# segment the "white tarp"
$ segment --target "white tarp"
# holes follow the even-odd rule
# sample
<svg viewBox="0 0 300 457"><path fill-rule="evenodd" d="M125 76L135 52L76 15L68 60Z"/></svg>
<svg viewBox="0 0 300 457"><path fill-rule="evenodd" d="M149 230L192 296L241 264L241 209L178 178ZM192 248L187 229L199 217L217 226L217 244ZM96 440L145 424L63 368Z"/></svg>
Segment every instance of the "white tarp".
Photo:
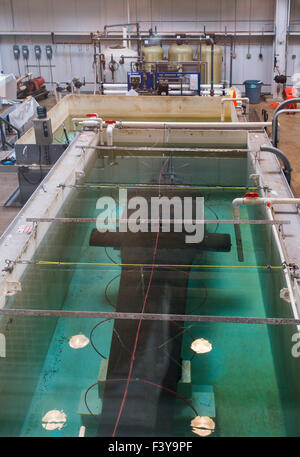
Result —
<svg viewBox="0 0 300 457"><path fill-rule="evenodd" d="M32 97L28 99L18 106L17 106L15 110L9 114L10 123L15 127L18 129L22 129L25 125L27 123L34 117L36 116L36 110L39 105L37 101Z"/></svg>

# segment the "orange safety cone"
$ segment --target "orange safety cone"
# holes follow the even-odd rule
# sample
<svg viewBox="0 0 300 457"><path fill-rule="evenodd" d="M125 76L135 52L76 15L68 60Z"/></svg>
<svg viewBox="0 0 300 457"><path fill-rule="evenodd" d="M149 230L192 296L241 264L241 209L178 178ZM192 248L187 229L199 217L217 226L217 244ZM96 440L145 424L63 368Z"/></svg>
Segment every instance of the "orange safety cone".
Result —
<svg viewBox="0 0 300 457"><path fill-rule="evenodd" d="M234 91L233 94L233 98L236 98L236 91ZM237 102L235 100L234 102L234 106L236 107L237 106Z"/></svg>

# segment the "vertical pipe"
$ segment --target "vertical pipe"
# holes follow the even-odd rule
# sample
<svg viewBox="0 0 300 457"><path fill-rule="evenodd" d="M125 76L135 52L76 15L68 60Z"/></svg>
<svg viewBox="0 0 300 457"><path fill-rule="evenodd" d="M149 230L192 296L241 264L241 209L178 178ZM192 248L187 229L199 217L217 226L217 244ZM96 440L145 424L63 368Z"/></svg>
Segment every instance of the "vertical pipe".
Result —
<svg viewBox="0 0 300 457"><path fill-rule="evenodd" d="M93 67L94 73L94 84L93 95L96 95L96 91L97 79L97 55L96 48L96 44L94 41L94 54Z"/></svg>
<svg viewBox="0 0 300 457"><path fill-rule="evenodd" d="M239 262L243 262L244 260L243 246L242 243L240 225L238 224L234 224L234 229L235 233L236 243L238 258Z"/></svg>
<svg viewBox="0 0 300 457"><path fill-rule="evenodd" d="M230 68L229 83L229 87L232 87L232 78L233 62L233 36L231 36L230 41Z"/></svg>
<svg viewBox="0 0 300 457"><path fill-rule="evenodd" d="M129 40L131 38L130 29L130 7L129 0L127 0L127 11L128 27L128 36ZM131 41L128 41L128 48L131 48Z"/></svg>
<svg viewBox="0 0 300 457"><path fill-rule="evenodd" d="M98 55L99 61L99 71L100 77L99 86L99 91L102 95L103 93L102 85L104 81L103 73L103 69L101 59L102 55L101 50L101 43L99 40L99 57Z"/></svg>
<svg viewBox="0 0 300 457"><path fill-rule="evenodd" d="M122 28L123 32L123 47L126 48L127 46L127 40L126 42L127 34L127 28L125 27Z"/></svg>
<svg viewBox="0 0 300 457"><path fill-rule="evenodd" d="M136 31L138 40L137 43L137 50L139 58L143 57L142 56L141 53L141 49L140 32L140 27L139 23L136 23Z"/></svg>
<svg viewBox="0 0 300 457"><path fill-rule="evenodd" d="M211 44L211 96L215 95L214 94L214 61L214 42L212 39Z"/></svg>

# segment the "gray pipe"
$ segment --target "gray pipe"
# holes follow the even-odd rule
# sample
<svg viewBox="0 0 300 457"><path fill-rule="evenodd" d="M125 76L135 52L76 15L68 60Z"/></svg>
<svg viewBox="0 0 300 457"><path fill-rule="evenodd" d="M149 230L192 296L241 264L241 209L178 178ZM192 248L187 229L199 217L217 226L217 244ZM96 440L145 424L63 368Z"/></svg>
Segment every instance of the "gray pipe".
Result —
<svg viewBox="0 0 300 457"><path fill-rule="evenodd" d="M284 107L293 103L300 103L300 98L296 98L292 99L289 99L284 101L275 109L272 122L272 142L274 147L278 147L278 118L279 114L281 114L291 112L291 113L300 112L299 110L283 110Z"/></svg>
<svg viewBox="0 0 300 457"><path fill-rule="evenodd" d="M215 95L214 94L214 42L212 39L211 46L211 96Z"/></svg>
<svg viewBox="0 0 300 457"><path fill-rule="evenodd" d="M229 83L229 87L232 87L232 78L233 62L233 38L231 35L230 40L230 70ZM226 78L226 75L224 75L224 78Z"/></svg>
<svg viewBox="0 0 300 457"><path fill-rule="evenodd" d="M290 185L291 179L291 175L292 169L289 160L285 154L279 149L272 146L265 145L261 145L260 150L263 152L269 152L274 154L281 159L284 165L284 167L283 172L286 178L289 185Z"/></svg>
<svg viewBox="0 0 300 457"><path fill-rule="evenodd" d="M211 37L207 37L209 38L206 38L206 42L211 44L211 80L210 82L211 88L210 87L211 95L212 97L214 94L214 74L213 76L214 68L214 41Z"/></svg>
<svg viewBox="0 0 300 457"><path fill-rule="evenodd" d="M275 112L272 121L272 142L275 148L276 147L277 147L279 142L278 133L278 117L282 114L291 114L300 113L300 109L283 109L279 111Z"/></svg>

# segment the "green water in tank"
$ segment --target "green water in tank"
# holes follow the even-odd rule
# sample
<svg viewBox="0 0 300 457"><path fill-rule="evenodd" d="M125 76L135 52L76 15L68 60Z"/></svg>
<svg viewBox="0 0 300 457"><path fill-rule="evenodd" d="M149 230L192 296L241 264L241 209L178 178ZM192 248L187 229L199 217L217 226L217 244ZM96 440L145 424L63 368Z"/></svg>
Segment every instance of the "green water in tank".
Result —
<svg viewBox="0 0 300 457"><path fill-rule="evenodd" d="M191 401L196 402L201 416L208 410L216 425L215 432L210 436L294 436L298 434L299 416L298 359L291 356L291 335L297 331L293 328L270 328L264 325L209 323L185 323L187 331L183 333L182 360L191 360L191 386L179 386L178 391L186 388ZM6 316L1 319L0 332L6 335L7 358L0 358L0 436L39 436L44 437L77 436L81 425L86 425L86 436L96 436L98 421L88 413L84 400L85 391L99 378L101 358L90 343L79 349L74 349L69 345L71 336L81 334L90 339L90 331L100 320L91 318L13 317ZM282 271L278 269L240 268L247 266L279 265L269 227L245 225L241 228L245 260L243 264L238 262L233 226L213 224L206 227L207 232L230 233L232 242L231 253L205 252L196 256L194 263L200 267L191 270L185 313L230 316L246 316L265 317L290 316L289 305L279 298L280 289L284 287ZM89 246L90 231L96 224L62 224L54 223L35 256L37 260L79 262L79 265L29 265L22 281L22 293L10 298L7 306L18 308L55 309L93 311L112 311L117 300L121 267L117 265L96 267L88 264L95 262L104 263L120 262L120 251ZM205 185L241 186L247 184L247 172L246 159L216 159L174 158L173 167L178 179L190 184ZM123 182L128 184L150 182L153 177L157 178L163 162L158 158L141 158L129 157L114 168L104 167L99 160L86 178L87 183ZM67 217L97 217L99 212L96 208L97 199L104 195L118 197L118 190L76 189L59 215ZM196 192L205 198L205 219L232 219L232 199L243 195L243 190L229 190L209 189ZM193 436L189 422L195 415L183 402L177 401L177 411L172 419L174 436ZM94 333L94 345L105 357L109 356L114 320L103 323ZM205 338L213 344L211 352L193 356L190 346L193 338ZM54 430L45 419L46 412L59 410L65 419ZM88 406L95 415L101 407L96 386L87 395ZM256 208L249 209L242 207L241 218L265 218Z"/></svg>

